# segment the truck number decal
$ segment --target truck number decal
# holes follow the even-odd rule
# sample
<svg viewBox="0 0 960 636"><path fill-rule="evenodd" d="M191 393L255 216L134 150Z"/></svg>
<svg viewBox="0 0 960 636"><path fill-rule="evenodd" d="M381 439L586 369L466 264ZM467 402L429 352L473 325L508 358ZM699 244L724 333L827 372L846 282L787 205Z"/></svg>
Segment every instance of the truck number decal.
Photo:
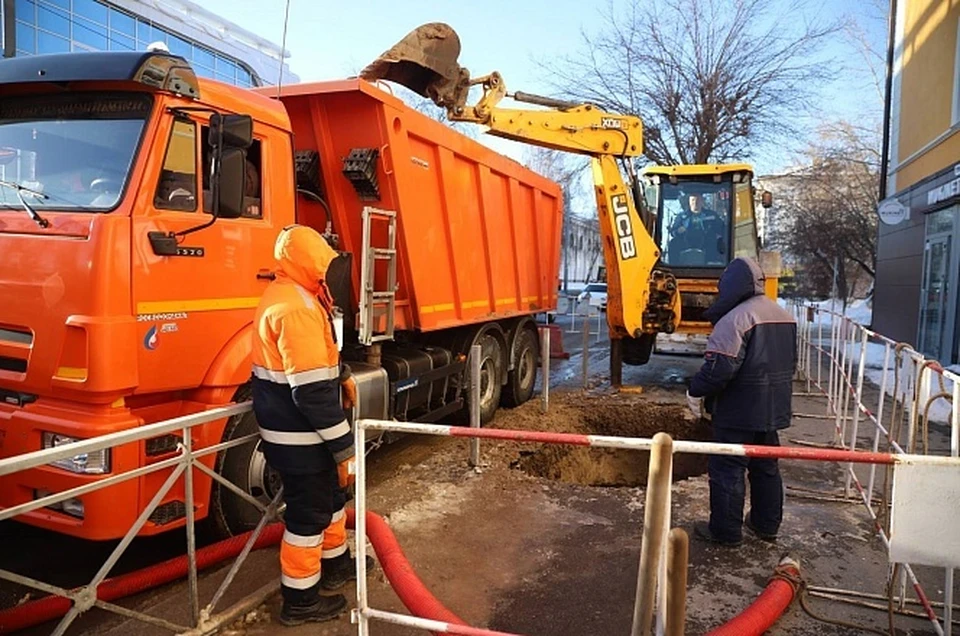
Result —
<svg viewBox="0 0 960 636"><path fill-rule="evenodd" d="M637 256L636 246L633 235L631 219L630 220L629 208L625 194L617 194L612 196L612 204L614 215L614 222L616 227L618 238L618 242L621 260L627 260Z"/></svg>

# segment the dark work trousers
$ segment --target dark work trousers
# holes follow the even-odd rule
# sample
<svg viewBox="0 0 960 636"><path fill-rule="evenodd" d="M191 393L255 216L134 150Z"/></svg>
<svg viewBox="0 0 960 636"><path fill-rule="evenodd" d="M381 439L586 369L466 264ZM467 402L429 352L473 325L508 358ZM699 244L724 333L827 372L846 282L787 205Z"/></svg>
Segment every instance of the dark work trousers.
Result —
<svg viewBox="0 0 960 636"><path fill-rule="evenodd" d="M745 486L744 470L749 474L751 497L750 521L759 533L776 534L782 521L784 492L777 460L732 456L710 455L708 467L711 512L709 525L711 533L722 541L738 541L742 539L742 526L744 514ZM714 428L714 438L715 442L775 446L780 445L777 431L761 432L719 428Z"/></svg>
<svg viewBox="0 0 960 636"><path fill-rule="evenodd" d="M331 461L322 472L306 474L280 474L284 488L284 500L286 504L284 519L286 530L281 548L282 594L284 602L293 605L309 605L316 600L319 590L319 579L324 538L324 532L331 524L334 514L342 510L346 502L346 495L340 487L336 465Z"/></svg>

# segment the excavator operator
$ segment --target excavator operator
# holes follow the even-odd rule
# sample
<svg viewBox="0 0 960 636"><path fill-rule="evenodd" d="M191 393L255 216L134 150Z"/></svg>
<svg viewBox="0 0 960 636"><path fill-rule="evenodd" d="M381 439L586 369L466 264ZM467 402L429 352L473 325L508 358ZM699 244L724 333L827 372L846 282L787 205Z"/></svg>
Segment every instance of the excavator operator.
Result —
<svg viewBox="0 0 960 636"><path fill-rule="evenodd" d="M727 247L724 239L726 222L725 215L712 209L705 209L703 194L695 192L680 194L679 201L681 210L669 227L670 241L669 245L670 265L725 265Z"/></svg>

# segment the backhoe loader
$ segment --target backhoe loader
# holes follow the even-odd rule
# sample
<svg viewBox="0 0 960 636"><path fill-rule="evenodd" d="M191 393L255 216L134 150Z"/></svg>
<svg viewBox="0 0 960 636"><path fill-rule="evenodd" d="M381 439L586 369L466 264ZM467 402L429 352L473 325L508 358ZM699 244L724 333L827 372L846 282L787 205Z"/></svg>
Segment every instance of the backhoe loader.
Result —
<svg viewBox="0 0 960 636"><path fill-rule="evenodd" d="M458 62L461 47L458 35L448 24L428 23L414 30L364 69L359 76L369 81L387 80L402 85L445 109L449 120L484 125L490 135L590 157L603 248L608 295L607 316L611 345L610 368L612 385L621 386L622 364L647 364L658 334L709 333L711 326L701 315L716 294L717 278L733 256L760 257L755 220L751 168L746 164L651 167L639 179L633 163L643 152L643 125L639 117L603 111L592 104L568 101L520 92L508 93L503 79L497 71L474 79ZM768 277L768 294L776 292L775 258L760 258ZM498 105L507 97L535 108L510 109ZM475 103L468 104L470 89L478 85L483 93Z"/></svg>

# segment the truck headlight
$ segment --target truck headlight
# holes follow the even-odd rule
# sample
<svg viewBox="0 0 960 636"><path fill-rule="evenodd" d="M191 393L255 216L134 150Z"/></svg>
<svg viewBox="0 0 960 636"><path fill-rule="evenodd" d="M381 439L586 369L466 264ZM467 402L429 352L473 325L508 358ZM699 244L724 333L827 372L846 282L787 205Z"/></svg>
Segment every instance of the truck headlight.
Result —
<svg viewBox="0 0 960 636"><path fill-rule="evenodd" d="M105 474L110 472L110 449L102 449L91 453L84 453L68 458L61 459L51 463L50 465L68 471L81 474ZM42 449L54 448L79 441L78 439L56 433L44 432L42 436Z"/></svg>

